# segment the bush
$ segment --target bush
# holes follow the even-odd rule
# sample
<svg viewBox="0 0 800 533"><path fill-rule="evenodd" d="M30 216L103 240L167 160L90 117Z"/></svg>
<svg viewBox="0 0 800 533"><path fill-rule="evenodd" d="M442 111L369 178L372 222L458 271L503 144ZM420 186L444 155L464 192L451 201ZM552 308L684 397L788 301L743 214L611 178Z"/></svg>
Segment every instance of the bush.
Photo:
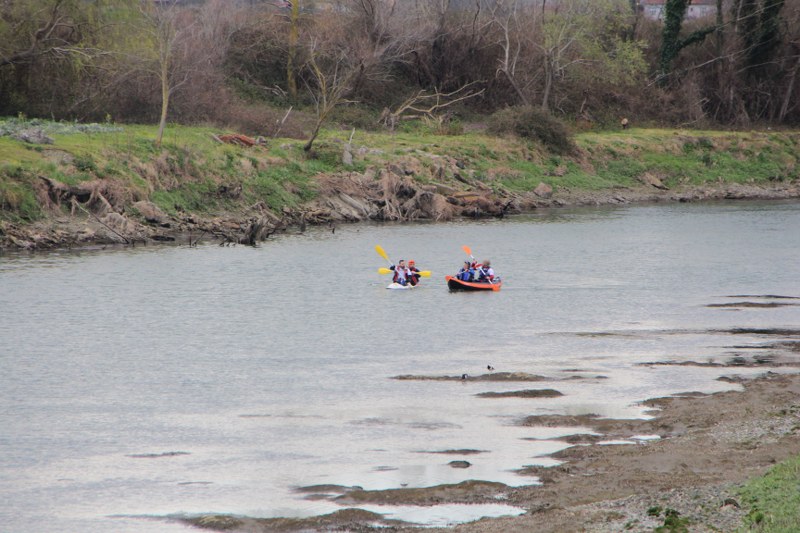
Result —
<svg viewBox="0 0 800 533"><path fill-rule="evenodd" d="M378 119L378 113L368 107L362 106L345 105L335 108L332 114L332 120L340 125L343 129L355 128L368 131L376 131L382 129Z"/></svg>
<svg viewBox="0 0 800 533"><path fill-rule="evenodd" d="M76 155L74 158L73 163L77 170L84 172L97 172L96 162L91 154L84 154L82 155Z"/></svg>
<svg viewBox="0 0 800 533"><path fill-rule="evenodd" d="M224 116L216 117L213 123L226 127L236 132L254 136L261 135L267 137L277 136L281 138L306 139L314 123L314 117L308 113L294 108L286 118L287 109L272 108L262 105L234 104L224 109ZM281 121L286 117L285 123Z"/></svg>
<svg viewBox="0 0 800 533"><path fill-rule="evenodd" d="M543 110L529 106L513 107L497 112L491 116L488 125L488 132L495 134L513 133L523 138L537 140L554 153L565 155L572 153L575 148L571 134L565 125L555 117Z"/></svg>

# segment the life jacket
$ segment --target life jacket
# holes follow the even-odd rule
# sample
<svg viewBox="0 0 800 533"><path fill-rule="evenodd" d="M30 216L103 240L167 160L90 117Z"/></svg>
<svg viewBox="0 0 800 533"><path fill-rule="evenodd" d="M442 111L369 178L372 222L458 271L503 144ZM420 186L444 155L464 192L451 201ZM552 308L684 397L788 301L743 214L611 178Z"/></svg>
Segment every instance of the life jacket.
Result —
<svg viewBox="0 0 800 533"><path fill-rule="evenodd" d="M394 271L393 282L400 283L404 284L408 276L408 272L407 267L401 267L403 268L393 266L392 268Z"/></svg>

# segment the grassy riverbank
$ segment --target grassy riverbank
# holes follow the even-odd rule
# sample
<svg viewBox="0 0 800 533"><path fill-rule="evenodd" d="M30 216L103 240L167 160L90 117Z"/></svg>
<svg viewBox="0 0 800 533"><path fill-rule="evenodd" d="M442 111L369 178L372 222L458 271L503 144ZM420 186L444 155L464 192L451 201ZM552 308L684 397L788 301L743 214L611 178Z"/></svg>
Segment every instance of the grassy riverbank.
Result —
<svg viewBox="0 0 800 533"><path fill-rule="evenodd" d="M246 220L256 206L277 215L301 212L307 204L338 189L319 187L326 177L359 175L363 183L379 180L380 169L387 169L421 190L432 190L454 204L453 193L487 195L499 204L515 203L517 210L543 206L538 200L551 197L531 192L542 183L552 187L553 195L580 194L584 202L620 191L660 191L702 186L717 187L739 184L769 188L794 183L800 178L800 132L753 131L745 132L645 129L580 133L574 137L575 149L568 155L556 155L537 142L511 137L495 137L478 131L457 135L437 135L422 126L410 126L398 133L333 130L324 130L310 155L302 150L303 140L283 138L268 139L265 146L246 147L215 142L213 135L227 133L207 127L169 126L162 146L154 145L155 127L131 125L82 125L9 119L0 123L0 223L21 226L71 215L84 216L94 209L84 202L101 198L103 214L111 209L135 220L139 214L133 203L149 201L170 217L213 217L223 215ZM52 144L31 144L13 136L34 127L52 138ZM344 164L342 155L352 136L352 163ZM433 215L416 212L415 218L441 218L438 212ZM476 216L496 213L475 209ZM365 211L364 219L375 216ZM400 211L396 219L406 216Z"/></svg>
<svg viewBox="0 0 800 533"><path fill-rule="evenodd" d="M798 482L800 478L800 457L794 457L775 466L765 475L748 481L740 491L744 503L749 510L746 518L747 530L782 532L796 531L800 525L800 492L798 492Z"/></svg>

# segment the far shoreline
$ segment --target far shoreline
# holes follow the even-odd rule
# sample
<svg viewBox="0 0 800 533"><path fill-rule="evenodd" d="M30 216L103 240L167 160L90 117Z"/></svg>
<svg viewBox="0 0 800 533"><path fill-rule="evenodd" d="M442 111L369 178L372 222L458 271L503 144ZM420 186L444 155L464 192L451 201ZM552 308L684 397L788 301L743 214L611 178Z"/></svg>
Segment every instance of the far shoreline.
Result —
<svg viewBox="0 0 800 533"><path fill-rule="evenodd" d="M247 244L231 242L228 234L219 234L220 219L196 219L188 226L179 220L171 220L168 225L141 224L136 235L129 235L129 242L122 242L122 236L95 218L87 216L54 217L28 225L0 225L0 256L9 253L53 251L83 251L99 249L168 245L191 246L213 242L220 245ZM800 202L800 183L796 181L777 183L770 187L736 184L720 184L712 186L686 187L679 190L654 190L648 187L595 191L561 191L546 199L539 199L533 206L500 217L482 214L474 217L462 216L451 220L476 220L531 215L538 213L584 208L659 205L675 203L713 204L723 202ZM430 219L385 221L365 218L358 220L340 222L340 225L396 223L437 223ZM222 217L228 227L246 227L252 220L228 214ZM305 225L286 225L269 234L299 234L306 230ZM313 227L326 227L334 233L337 225L330 221L326 223L308 224Z"/></svg>
<svg viewBox="0 0 800 533"><path fill-rule="evenodd" d="M456 135L437 135L427 131L357 131L345 142L339 129L323 130L312 152L306 152L299 139L275 138L264 145L242 146L219 143L215 132L203 127L171 126L169 142L153 146L153 127L132 125L101 128L93 133L62 133L55 123L39 121L36 128L52 135L51 144L33 144L6 136L0 138L0 147L11 161L0 176L0 251L80 248L84 246L175 242L181 238L253 246L278 233L302 232L312 226L335 227L365 221L401 222L499 218L553 208L728 200L783 200L800 198L800 131L712 131L665 128L634 128L621 131L590 131L573 134L569 151L557 153L538 140L475 131Z"/></svg>

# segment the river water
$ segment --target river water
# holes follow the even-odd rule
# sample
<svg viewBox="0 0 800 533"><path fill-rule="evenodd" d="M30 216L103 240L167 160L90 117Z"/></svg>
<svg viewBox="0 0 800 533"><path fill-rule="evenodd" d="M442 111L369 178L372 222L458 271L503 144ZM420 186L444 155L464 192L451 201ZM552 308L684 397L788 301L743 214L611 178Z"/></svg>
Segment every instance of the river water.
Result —
<svg viewBox="0 0 800 533"><path fill-rule="evenodd" d="M14 532L49 531L184 531L188 528L163 516L212 512L268 517L324 514L341 508L331 500L306 498L297 487L325 484L381 489L430 486L478 478L519 486L539 481L514 472L526 465L556 463L546 455L567 446L557 438L579 429L518 427L518 420L532 414L595 414L618 417L645 416L640 400L689 391L713 392L737 386L715 379L722 374L756 374L766 369L641 365L653 361L726 361L740 346L765 342L758 335L726 335L731 328L786 328L800 325L800 307L708 307L740 301L798 303L765 295L800 296L800 203L719 203L551 211L500 220L440 224L356 225L277 237L256 248L203 245L196 248L153 246L111 250L0 256L0 530ZM469 245L480 259L489 258L505 282L500 293L449 293L443 280L465 260L461 245ZM427 524L443 524L522 511L498 505L428 508L363 506L391 517ZM412 259L434 275L412 291L385 291L388 279L376 271L386 264L373 248L380 243L393 259ZM391 379L396 376L481 376L489 364L498 372L526 372L548 378L536 383ZM552 388L564 394L556 398L480 398L478 392ZM431 453L463 449L482 450L476 455ZM453 469L448 462L464 459L473 466Z"/></svg>

